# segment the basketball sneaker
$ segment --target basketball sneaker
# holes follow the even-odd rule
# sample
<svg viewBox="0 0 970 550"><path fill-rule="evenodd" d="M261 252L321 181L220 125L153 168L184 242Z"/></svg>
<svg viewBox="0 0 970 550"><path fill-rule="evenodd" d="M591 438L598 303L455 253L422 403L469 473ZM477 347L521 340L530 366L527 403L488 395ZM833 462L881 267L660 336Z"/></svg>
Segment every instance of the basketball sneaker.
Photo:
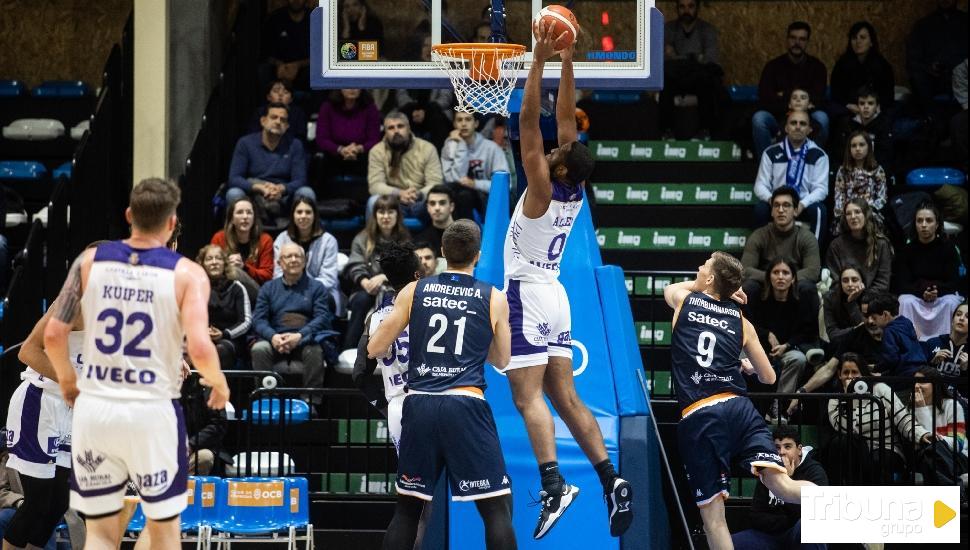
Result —
<svg viewBox="0 0 970 550"><path fill-rule="evenodd" d="M630 484L621 478L615 478L613 485L612 490L604 494L609 516L610 532L613 537L619 537L628 529L633 519L633 515L631 507L632 499L632 488Z"/></svg>
<svg viewBox="0 0 970 550"><path fill-rule="evenodd" d="M579 493L579 489L575 486L564 483L562 493L558 495L551 495L541 490L538 504L541 505L539 520L533 535L534 539L538 540L545 536L552 528L566 510L577 497Z"/></svg>

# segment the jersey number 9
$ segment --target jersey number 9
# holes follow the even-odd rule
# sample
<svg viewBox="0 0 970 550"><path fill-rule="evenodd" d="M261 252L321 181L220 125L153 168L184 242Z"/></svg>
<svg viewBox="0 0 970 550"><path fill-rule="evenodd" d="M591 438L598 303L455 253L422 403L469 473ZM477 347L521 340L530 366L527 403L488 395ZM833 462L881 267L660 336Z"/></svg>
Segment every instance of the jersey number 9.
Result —
<svg viewBox="0 0 970 550"><path fill-rule="evenodd" d="M698 355L695 355L695 359L700 366L704 368L708 368L712 365L714 357L714 350L716 343L716 336L713 332L705 331L698 336L697 349Z"/></svg>

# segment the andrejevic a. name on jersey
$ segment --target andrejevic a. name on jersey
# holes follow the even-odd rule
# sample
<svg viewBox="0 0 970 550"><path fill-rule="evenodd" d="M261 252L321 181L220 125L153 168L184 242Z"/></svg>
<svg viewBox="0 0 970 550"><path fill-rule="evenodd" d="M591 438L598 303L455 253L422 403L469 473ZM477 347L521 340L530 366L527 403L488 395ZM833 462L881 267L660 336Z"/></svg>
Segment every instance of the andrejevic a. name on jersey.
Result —
<svg viewBox="0 0 970 550"><path fill-rule="evenodd" d="M461 287L435 283L430 283L425 286L425 290L429 292L477 298L482 298L479 288ZM430 307L448 309L466 310L468 306L467 301L433 296L424 296L421 303L425 307Z"/></svg>

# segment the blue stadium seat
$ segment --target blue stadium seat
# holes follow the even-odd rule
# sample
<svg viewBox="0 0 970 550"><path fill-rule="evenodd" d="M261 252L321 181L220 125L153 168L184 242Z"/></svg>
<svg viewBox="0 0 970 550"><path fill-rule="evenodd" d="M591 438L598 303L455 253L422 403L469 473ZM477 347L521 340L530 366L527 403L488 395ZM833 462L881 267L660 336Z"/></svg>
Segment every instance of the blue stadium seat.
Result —
<svg viewBox="0 0 970 550"><path fill-rule="evenodd" d="M26 94L26 86L20 80L0 80L0 97L18 97Z"/></svg>
<svg viewBox="0 0 970 550"><path fill-rule="evenodd" d="M287 525L293 527L306 527L309 523L309 511L308 482L305 477L287 477L286 480L286 494L288 495L289 513Z"/></svg>
<svg viewBox="0 0 970 550"><path fill-rule="evenodd" d="M33 97L61 98L82 97L88 95L90 91L87 85L82 81L49 80L36 87L32 91Z"/></svg>
<svg viewBox="0 0 970 550"><path fill-rule="evenodd" d="M216 518L215 493L216 488L221 479L213 476L190 476L188 481L189 487L189 504L180 516L181 530L185 532L194 531L203 525L210 525Z"/></svg>
<svg viewBox="0 0 970 550"><path fill-rule="evenodd" d="M403 221L404 225L409 231L413 233L421 231L424 227L424 223L420 219L416 218L405 217Z"/></svg>
<svg viewBox="0 0 970 550"><path fill-rule="evenodd" d="M961 171L953 168L941 167L926 167L924 168L918 168L912 171L907 175L906 184L910 186L937 186L947 184L960 186L965 182L966 178L965 174Z"/></svg>
<svg viewBox="0 0 970 550"><path fill-rule="evenodd" d="M142 510L140 502L139 502L136 507L133 515L126 530L128 532L139 533L144 530L146 523L146 518Z"/></svg>
<svg viewBox="0 0 970 550"><path fill-rule="evenodd" d="M72 162L69 161L62 164L53 170L52 174L54 179L57 179L63 176L69 179L72 174Z"/></svg>
<svg viewBox="0 0 970 550"><path fill-rule="evenodd" d="M733 101L743 103L755 103L759 100L758 91L758 87L753 85L733 85L729 87L729 93Z"/></svg>
<svg viewBox="0 0 970 550"><path fill-rule="evenodd" d="M25 182L32 181L41 181L47 174L47 169L42 163L34 161L0 161L0 180L21 181Z"/></svg>
<svg viewBox="0 0 970 550"><path fill-rule="evenodd" d="M216 511L217 517L212 526L215 531L234 534L268 534L280 531L287 527L289 512L288 499L284 498L286 483L285 478L248 477L250 478L226 479L219 480L216 490Z"/></svg>
<svg viewBox="0 0 970 550"><path fill-rule="evenodd" d="M247 413L251 414L255 424L279 424L280 420L281 408L284 412L285 419L288 424L300 424L306 422L310 419L310 406L304 401L295 399L263 398L252 403L249 411L242 411L243 420L249 418Z"/></svg>

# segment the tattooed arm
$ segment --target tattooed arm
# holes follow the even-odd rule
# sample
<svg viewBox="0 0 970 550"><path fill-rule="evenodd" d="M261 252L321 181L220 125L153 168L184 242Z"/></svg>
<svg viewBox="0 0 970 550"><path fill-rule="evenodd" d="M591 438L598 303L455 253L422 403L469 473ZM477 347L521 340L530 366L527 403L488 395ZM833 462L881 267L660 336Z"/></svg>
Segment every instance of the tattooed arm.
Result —
<svg viewBox="0 0 970 550"><path fill-rule="evenodd" d="M54 303L44 333L44 347L57 375L63 397L69 406L73 407L78 391L76 384L76 374L70 362L68 352L68 336L73 327L75 318L80 312L84 286L95 250L86 250L73 262L58 298Z"/></svg>

